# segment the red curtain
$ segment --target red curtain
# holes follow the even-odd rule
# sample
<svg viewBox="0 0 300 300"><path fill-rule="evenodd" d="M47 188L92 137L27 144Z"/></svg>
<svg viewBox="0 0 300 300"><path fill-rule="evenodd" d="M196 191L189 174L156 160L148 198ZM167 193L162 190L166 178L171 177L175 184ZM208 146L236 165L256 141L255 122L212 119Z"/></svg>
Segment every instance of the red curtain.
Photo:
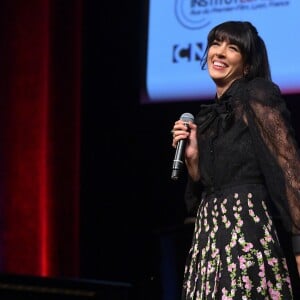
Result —
<svg viewBox="0 0 300 300"><path fill-rule="evenodd" d="M0 163L0 203L1 207L0 236L1 272L46 276L77 276L79 271L79 190L80 144L81 55L81 27L82 13L81 0L29 0L1 0L0 9Z"/></svg>

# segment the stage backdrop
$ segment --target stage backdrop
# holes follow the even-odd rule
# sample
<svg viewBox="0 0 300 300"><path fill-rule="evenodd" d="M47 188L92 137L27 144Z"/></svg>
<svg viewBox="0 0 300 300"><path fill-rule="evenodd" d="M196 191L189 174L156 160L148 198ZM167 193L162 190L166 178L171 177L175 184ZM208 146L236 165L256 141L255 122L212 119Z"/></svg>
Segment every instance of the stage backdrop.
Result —
<svg viewBox="0 0 300 300"><path fill-rule="evenodd" d="M17 0L1 0L0 5L0 146L1 169L0 188L1 213L0 236L1 272L22 274L58 276L76 276L79 268L79 216L79 188L80 122L81 62L81 0L33 0L29 1Z"/></svg>

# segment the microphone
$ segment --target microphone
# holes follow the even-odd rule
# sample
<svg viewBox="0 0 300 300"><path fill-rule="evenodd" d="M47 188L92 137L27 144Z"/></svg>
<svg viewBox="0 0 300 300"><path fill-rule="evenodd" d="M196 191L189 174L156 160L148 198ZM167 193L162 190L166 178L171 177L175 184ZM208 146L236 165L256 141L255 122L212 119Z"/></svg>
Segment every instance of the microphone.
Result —
<svg viewBox="0 0 300 300"><path fill-rule="evenodd" d="M176 150L173 162L172 169L171 179L176 180L178 180L179 176L181 173L184 165L183 156L186 144L186 139L181 139L183 140L179 140L176 147ZM192 122L194 121L194 117L192 114L188 113L183 113L180 118L180 119L184 121L186 126L188 126L188 122L190 121Z"/></svg>

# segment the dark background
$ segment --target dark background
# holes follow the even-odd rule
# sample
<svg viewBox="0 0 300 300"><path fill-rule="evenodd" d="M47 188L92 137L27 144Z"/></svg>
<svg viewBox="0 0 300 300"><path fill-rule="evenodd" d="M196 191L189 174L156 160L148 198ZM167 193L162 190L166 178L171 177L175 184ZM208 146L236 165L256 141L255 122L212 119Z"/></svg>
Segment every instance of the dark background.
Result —
<svg viewBox="0 0 300 300"><path fill-rule="evenodd" d="M185 111L197 111L199 103L140 104L140 88L143 84L143 67L146 34L144 30L146 25L146 4L134 2L103 3L98 1L86 1L85 6L83 35L84 41L83 55L84 59L83 81L83 121L81 214L82 218L81 253L82 260L81 277L130 282L149 291L161 289L161 280L166 281L166 285L170 286L168 293L172 300L171 290L178 290L185 257L190 238L191 226L183 224L186 216L183 194L185 180L184 176L179 182L173 182L170 178L174 150L171 146L171 138L170 131L175 120Z"/></svg>
<svg viewBox="0 0 300 300"><path fill-rule="evenodd" d="M148 299L159 299L158 295L165 293L164 299L177 299L179 293L185 255L190 242L191 226L183 223L187 216L183 198L185 176L178 182L171 182L171 164L174 154L169 133L175 120L184 112L196 113L199 106L198 102L148 104L140 105L140 87L143 83L143 63L146 32L143 30L147 20L145 12L146 2L140 1L108 1L90 0L84 1L83 46L82 136L81 211L81 277L85 278L129 282L140 288L155 293ZM300 124L297 116L300 110L300 102L299 95L286 95L287 102L292 112L294 126L297 134L300 133Z"/></svg>

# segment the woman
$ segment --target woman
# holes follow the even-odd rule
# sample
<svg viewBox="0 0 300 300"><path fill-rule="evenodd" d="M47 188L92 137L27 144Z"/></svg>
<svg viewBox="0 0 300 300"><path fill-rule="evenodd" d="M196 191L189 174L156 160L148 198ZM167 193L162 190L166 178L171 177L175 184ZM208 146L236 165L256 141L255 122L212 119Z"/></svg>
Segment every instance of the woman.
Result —
<svg viewBox="0 0 300 300"><path fill-rule="evenodd" d="M196 191L195 187L202 185L201 194L195 195L201 199L198 209L193 239L185 269L182 299L284 299L293 299L288 268L271 216L275 212L279 214L286 229L293 234L293 245L299 271L300 261L300 228L300 160L289 118L289 114L279 89L271 80L269 64L265 45L254 26L250 22L230 21L221 24L212 29L208 36L208 43L202 67L207 66L209 74L216 85L215 104L202 105L194 123L189 122L188 126L181 120L176 121L173 127L173 142L171 146L176 147L178 140L186 139L185 162L188 171L190 192Z"/></svg>

